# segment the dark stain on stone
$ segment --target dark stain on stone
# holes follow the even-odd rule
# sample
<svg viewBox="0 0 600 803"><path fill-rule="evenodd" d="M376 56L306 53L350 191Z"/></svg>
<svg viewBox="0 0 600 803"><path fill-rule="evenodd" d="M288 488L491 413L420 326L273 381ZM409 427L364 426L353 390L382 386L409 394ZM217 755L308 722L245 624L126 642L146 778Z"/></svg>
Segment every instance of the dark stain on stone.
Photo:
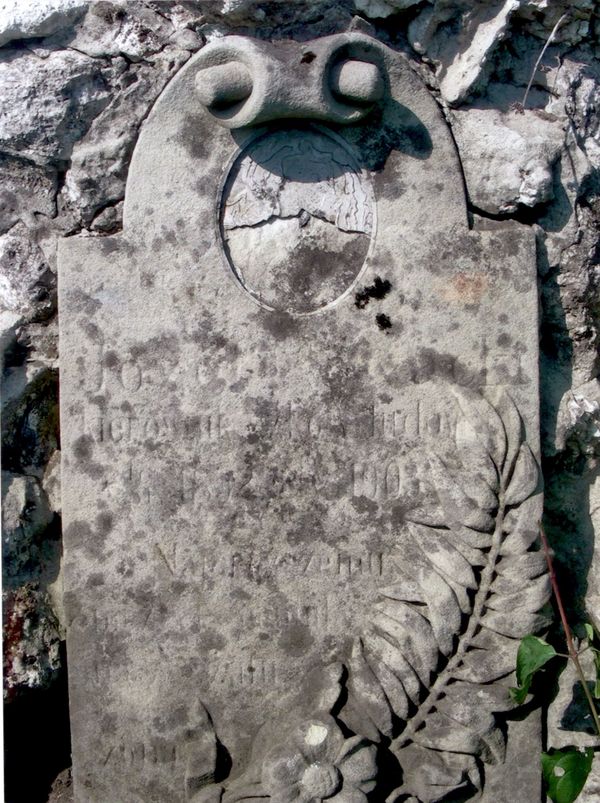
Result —
<svg viewBox="0 0 600 803"><path fill-rule="evenodd" d="M105 396L101 395L96 395L89 398L90 403L98 406L101 410L105 411L107 407L107 401Z"/></svg>
<svg viewBox="0 0 600 803"><path fill-rule="evenodd" d="M96 343L102 343L103 339L101 331L97 325L91 322L87 322L85 326L84 325L84 330L89 339Z"/></svg>
<svg viewBox="0 0 600 803"><path fill-rule="evenodd" d="M119 250L119 241L115 238L105 237L100 239L100 246L101 250L104 255L109 255Z"/></svg>
<svg viewBox="0 0 600 803"><path fill-rule="evenodd" d="M83 542L92 536L92 531L89 523L81 520L75 520L65 528L65 536L74 543Z"/></svg>
<svg viewBox="0 0 600 803"><path fill-rule="evenodd" d="M275 312L261 314L261 322L270 334L278 340L282 340L297 334L300 324L298 320L291 315L285 312Z"/></svg>
<svg viewBox="0 0 600 803"><path fill-rule="evenodd" d="M102 573L93 573L88 576L87 585L97 587L105 584L105 580Z"/></svg>
<svg viewBox="0 0 600 803"><path fill-rule="evenodd" d="M351 500L352 505L358 513L366 513L374 515L378 512L378 503L363 496L358 497L354 496Z"/></svg>
<svg viewBox="0 0 600 803"><path fill-rule="evenodd" d="M289 655L296 656L302 656L314 642L308 626L300 622L294 622L289 625L281 635L277 645Z"/></svg>
<svg viewBox="0 0 600 803"><path fill-rule="evenodd" d="M90 436L82 435L73 443L73 453L79 464L79 468L86 474L91 477L98 478L102 476L104 472L103 466L91 460L93 440Z"/></svg>
<svg viewBox="0 0 600 803"><path fill-rule="evenodd" d="M384 298L390 291L392 286L389 280L376 276L372 285L364 287L364 288L355 294L355 306L359 309L364 309L368 304L371 299L380 300Z"/></svg>
<svg viewBox="0 0 600 803"><path fill-rule="evenodd" d="M392 323L390 319L387 315L383 313L376 314L375 320L380 330L384 331L388 330L392 327Z"/></svg>
<svg viewBox="0 0 600 803"><path fill-rule="evenodd" d="M111 513L107 512L101 512L96 518L96 525L98 530L101 535L105 536L112 530L113 526L113 517Z"/></svg>
<svg viewBox="0 0 600 803"><path fill-rule="evenodd" d="M206 628L199 633L199 642L202 653L204 653L209 650L214 650L219 651L223 650L226 645L226 642L222 635L216 630L211 628Z"/></svg>
<svg viewBox="0 0 600 803"><path fill-rule="evenodd" d="M505 348L509 346L511 344L511 340L510 336L506 333L503 333L498 336L497 342L498 346Z"/></svg>
<svg viewBox="0 0 600 803"><path fill-rule="evenodd" d="M209 141L202 136L204 118L203 115L190 113L186 116L177 136L177 142L184 147L189 156L197 160L205 160L209 155Z"/></svg>
<svg viewBox="0 0 600 803"><path fill-rule="evenodd" d="M112 350L105 353L103 361L104 366L108 368L113 368L118 367L120 361L118 355Z"/></svg>
<svg viewBox="0 0 600 803"><path fill-rule="evenodd" d="M91 459L93 439L89 436L83 435L76 439L73 445L73 453L77 460L84 461Z"/></svg>
<svg viewBox="0 0 600 803"><path fill-rule="evenodd" d="M311 51L306 51L302 56L302 57L300 61L301 64L310 64L316 57L315 53Z"/></svg>

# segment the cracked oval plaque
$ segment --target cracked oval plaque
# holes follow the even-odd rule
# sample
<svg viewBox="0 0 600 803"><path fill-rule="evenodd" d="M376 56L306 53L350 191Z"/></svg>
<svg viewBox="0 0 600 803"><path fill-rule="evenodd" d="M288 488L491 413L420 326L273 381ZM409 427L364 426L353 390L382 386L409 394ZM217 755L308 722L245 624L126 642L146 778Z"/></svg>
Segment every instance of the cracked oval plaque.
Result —
<svg viewBox="0 0 600 803"><path fill-rule="evenodd" d="M349 33L306 43L267 43L225 36L189 59L158 100L141 131L129 171L122 234L63 240L59 262L64 561L75 799L80 803L241 803L248 800L379 801L456 799L539 801L538 721L511 710L510 687L520 637L543 626L548 583L535 535L541 502L538 485L537 295L534 236L518 226L469 231L461 172L453 141L435 101L402 56L367 36Z"/></svg>
<svg viewBox="0 0 600 803"><path fill-rule="evenodd" d="M321 129L308 127L277 130L264 134L247 146L234 164L224 190L220 223L227 258L237 281L258 303L268 309L297 314L308 314L323 309L351 290L358 278L367 255L374 227L374 200L370 184L344 140Z"/></svg>

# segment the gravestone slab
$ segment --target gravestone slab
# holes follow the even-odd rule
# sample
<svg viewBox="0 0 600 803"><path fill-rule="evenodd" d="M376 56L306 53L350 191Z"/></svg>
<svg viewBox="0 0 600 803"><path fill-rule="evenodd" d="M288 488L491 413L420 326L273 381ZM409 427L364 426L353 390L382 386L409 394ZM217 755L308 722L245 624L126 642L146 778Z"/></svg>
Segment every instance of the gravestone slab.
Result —
<svg viewBox="0 0 600 803"><path fill-rule="evenodd" d="M368 36L348 33L307 43L259 43L232 35L203 48L170 83L145 123L134 154L127 186L123 233L108 237L74 237L63 243L60 252L61 392L65 573L75 794L77 802L260 801L438 801L446 793L539 801L535 716L526 721L509 698L519 638L545 626L548 583L536 536L541 507L538 467L538 349L535 244L531 231L516 225L484 231L469 230L462 176L452 138L433 98L401 56ZM523 739L533 742L517 792L506 759Z"/></svg>

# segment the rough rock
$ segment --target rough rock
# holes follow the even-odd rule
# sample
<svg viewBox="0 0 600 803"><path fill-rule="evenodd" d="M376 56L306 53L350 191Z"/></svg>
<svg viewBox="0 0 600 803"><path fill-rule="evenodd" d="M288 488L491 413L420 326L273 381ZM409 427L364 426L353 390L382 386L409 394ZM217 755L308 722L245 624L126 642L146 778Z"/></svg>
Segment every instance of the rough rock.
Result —
<svg viewBox="0 0 600 803"><path fill-rule="evenodd" d="M54 517L44 492L37 478L14 474L3 470L2 475L2 536L3 570L5 582L10 582L26 573L28 564L39 559L39 538Z"/></svg>
<svg viewBox="0 0 600 803"><path fill-rule="evenodd" d="M17 335L19 328L23 321L20 315L9 310L0 310L0 352L1 370L4 371L10 360L11 352L17 342Z"/></svg>
<svg viewBox="0 0 600 803"><path fill-rule="evenodd" d="M451 47L457 51L451 61L446 57L446 66L442 69L440 79L440 89L445 100L450 104L458 104L472 93L486 68L489 57L497 44L506 34L510 16L518 7L518 0L504 0L497 8L495 15L490 19L488 2L476 6L464 20L461 34Z"/></svg>
<svg viewBox="0 0 600 803"><path fill-rule="evenodd" d="M560 18L566 13L567 15L555 33L553 41L572 45L577 44L592 33L594 9L596 5L595 0L521 0L518 16L520 21L526 24L528 32L546 41Z"/></svg>
<svg viewBox="0 0 600 803"><path fill-rule="evenodd" d="M567 661L558 680L558 693L550 705L548 715L548 746L552 748L561 748L572 745L578 747L600 747L600 738L595 731L592 717L576 670L572 661ZM594 681L595 675L593 653L588 650L582 653L580 660L583 671L590 684ZM588 645L584 639L580 645L581 649Z"/></svg>
<svg viewBox="0 0 600 803"><path fill-rule="evenodd" d="M47 36L74 22L83 12L88 3L81 0L6 0L0 8L0 47L13 40Z"/></svg>
<svg viewBox="0 0 600 803"><path fill-rule="evenodd" d="M74 803L71 771L70 769L66 769L58 775L53 784L50 793L47 803Z"/></svg>
<svg viewBox="0 0 600 803"><path fill-rule="evenodd" d="M357 10L363 12L367 17L375 19L380 18L386 18L393 14L403 11L416 5L423 0L354 0L355 4Z"/></svg>
<svg viewBox="0 0 600 803"><path fill-rule="evenodd" d="M548 106L548 110L557 113L563 113L569 120L572 126L572 132L578 145L586 155L592 168L600 169L600 116L598 112L600 105L600 65L592 60L587 63L566 57L563 61L555 76L555 97Z"/></svg>
<svg viewBox="0 0 600 803"><path fill-rule="evenodd" d="M50 458L45 468L42 483L42 487L47 497L49 509L56 513L61 513L61 493L60 478L61 474L60 470L61 466L60 461L60 451L56 450Z"/></svg>
<svg viewBox="0 0 600 803"><path fill-rule="evenodd" d="M480 0L474 3L453 3L443 0L432 8L427 8L408 27L409 41L415 50L431 59L436 65L442 97L451 105L456 105L463 101L477 89L488 74L490 65L489 60L497 45L506 36L511 16L519 6L519 0L500 0L492 3ZM452 20L452 29L446 26Z"/></svg>
<svg viewBox="0 0 600 803"><path fill-rule="evenodd" d="M3 99L0 115L0 150L15 157L20 157L41 165L49 164L60 165L69 159L73 145L87 130L91 122L110 101L110 90L106 68L102 63L74 51L41 51L41 55L22 50L4 51L0 66L0 95Z"/></svg>
<svg viewBox="0 0 600 803"><path fill-rule="evenodd" d="M2 435L3 465L13 471L40 476L51 455L58 447L59 440L58 429L58 373L38 363L34 362L23 366L16 366L10 369L3 382L2 412Z"/></svg>
<svg viewBox="0 0 600 803"><path fill-rule="evenodd" d="M115 66L119 71L117 85L119 90L112 101L97 117L84 137L73 148L70 169L67 174L62 195L63 200L87 226L103 207L117 204L123 198L129 163L137 137L139 126L147 114L153 102L170 78L190 56L188 51L169 47L152 65L128 65L125 59L119 59ZM108 230L105 225L118 224L118 210L107 212L106 221L94 227L100 230Z"/></svg>
<svg viewBox="0 0 600 803"><path fill-rule="evenodd" d="M453 112L454 132L461 155L470 201L478 208L492 214L504 214L516 211L520 205L531 207L551 200L554 195L553 168L560 154L564 134L560 125L531 111L520 114L516 112L503 113L493 109L480 109L470 108Z"/></svg>
<svg viewBox="0 0 600 803"><path fill-rule="evenodd" d="M88 5L87 13L73 36L69 36L68 41L60 34L51 41L57 45L63 44L94 58L122 56L132 61L140 61L161 50L173 32L173 27L169 21L143 3L132 3L119 0L115 2L93 2Z"/></svg>
<svg viewBox="0 0 600 803"><path fill-rule="evenodd" d="M55 680L61 668L60 645L61 638L55 616L49 604L47 594L35 583L28 583L18 588L6 590L3 595L4 629L4 681L5 695L9 700L26 689L45 688Z"/></svg>
<svg viewBox="0 0 600 803"><path fill-rule="evenodd" d="M47 318L55 308L56 279L49 267L41 250L32 240L27 227L22 223L18 223L7 233L0 237L0 302L6 309L18 314L28 320L38 320Z"/></svg>
<svg viewBox="0 0 600 803"><path fill-rule="evenodd" d="M4 234L20 220L32 227L36 226L35 216L43 215L49 218L56 213L55 199L57 188L57 176L55 171L31 163L26 160L0 153L0 234Z"/></svg>

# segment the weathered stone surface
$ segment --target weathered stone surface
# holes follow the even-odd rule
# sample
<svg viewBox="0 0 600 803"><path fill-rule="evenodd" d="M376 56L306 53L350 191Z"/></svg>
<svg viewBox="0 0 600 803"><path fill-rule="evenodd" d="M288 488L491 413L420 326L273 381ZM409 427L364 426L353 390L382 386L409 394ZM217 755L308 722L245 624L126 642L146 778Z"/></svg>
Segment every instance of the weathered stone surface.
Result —
<svg viewBox="0 0 600 803"><path fill-rule="evenodd" d="M86 227L102 233L120 228L123 188L131 149L139 122L149 109L173 58L175 71L184 50L193 51L199 42L236 29L264 38L307 40L315 36L347 29L356 7L353 1L284 3L234 2L170 3L104 3L105 20L91 14L71 17L67 0L55 5L66 11L53 17L52 29L36 26L51 4L18 2L9 13L31 14L32 21L10 35L21 37L0 53L18 82L21 59L24 77L37 67L28 93L3 88L13 132L15 118L34 146L26 158L14 155L12 134L1 143L0 189L0 234L22 221L53 271L57 239ZM598 399L598 239L597 136L596 93L599 23L592 0L533 0L520 3L510 18L509 34L491 46L471 89L460 108L466 117L479 107L506 113L513 101L521 101L540 52L562 12L569 10L533 79L526 109L545 109L566 124L566 148L553 170L552 198L529 209L521 205L506 215L538 224L538 266L542 288L542 372L544 448L546 452L547 520L568 595L580 595L572 616L582 609L594 531L586 495L598 456L597 413L586 409ZM33 471L41 478L53 448L36 448L54 428L51 422L57 389L46 369L57 367L56 318L31 325L16 313L2 312L2 344L9 366L3 389L3 403L12 411L21 395L26 416L4 417L4 457L15 471ZM376 17L370 32L405 49L405 33L418 51L416 67L430 86L453 61L457 53L447 43L461 42L461 54L475 39L476 27L468 21L478 7L466 0L440 0L414 5L380 25ZM94 130L95 108L84 99L70 104L66 114L54 114L64 103L60 91L62 54L70 65L70 45L80 31L83 46L107 51L87 63L101 71L109 100L104 133ZM472 193L481 176L488 175L489 200L505 201L492 185L505 185L506 163L483 156ZM148 25L148 49L144 49L143 26L135 21L141 6L158 14L172 25ZM528 113L523 135L535 138L550 131ZM461 160L473 164L473 154L486 151L478 142L460 142ZM70 155L91 123L90 137L72 171ZM113 54L110 29L135 62ZM119 107L119 99L140 81L145 85L136 100L132 94ZM367 31L371 5L352 26ZM101 42L90 41L89 24L95 25ZM30 740L25 738L28 770L32 765ZM488 129L472 125L474 141ZM67 92L78 92L83 83L71 83ZM72 67L66 66L63 79L69 83ZM35 247L28 252L34 262L40 255ZM52 113L40 113L45 98ZM29 565L36 576L35 554ZM32 803L21 783L17 788ZM60 165L54 163L55 153L61 154ZM65 187L56 199L56 188Z"/></svg>
<svg viewBox="0 0 600 803"><path fill-rule="evenodd" d="M0 46L18 39L47 36L74 22L83 12L88 3L81 0L6 0L0 9Z"/></svg>
<svg viewBox="0 0 600 803"><path fill-rule="evenodd" d="M367 17L374 18L386 18L393 14L410 8L418 4L422 0L354 0L357 10L364 12Z"/></svg>
<svg viewBox="0 0 600 803"><path fill-rule="evenodd" d="M68 44L76 50L94 58L123 56L133 61L140 61L164 48L165 42L173 32L172 25L159 14L144 3L128 3L121 0L117 2L94 2L89 4L85 17L77 28L74 36L69 36Z"/></svg>
<svg viewBox="0 0 600 803"><path fill-rule="evenodd" d="M521 205L530 207L550 201L554 196L554 167L560 155L564 134L560 123L548 120L532 111L520 113L514 111L504 114L496 110L471 109L454 111L454 131L460 151L470 200L478 208L491 214L504 214L513 212Z"/></svg>
<svg viewBox="0 0 600 803"><path fill-rule="evenodd" d="M0 154L0 234L3 234L21 220L35 226L34 216L39 214L51 217L55 214L56 208L55 198L57 190L57 179L54 171L33 164L25 160Z"/></svg>
<svg viewBox="0 0 600 803"><path fill-rule="evenodd" d="M505 739L491 712L512 708L507 691L520 637L544 625L548 586L543 556L532 550L540 508L537 462L537 297L533 236L518 226L469 232L461 174L450 134L432 97L401 56L363 35L349 35L296 44L260 44L233 37L210 45L188 62L158 100L141 132L128 176L123 233L111 237L71 238L61 246L61 301L63 508L65 520L65 599L69 642L75 795L83 801L221 800L257 796L280 796L302 784L308 798L349 799L377 789L384 798L477 789L479 761L499 764L489 771L491 802L506 785ZM373 745L391 738L389 760L401 764L405 779L378 772ZM508 725L509 745L540 738L536 719ZM539 800L539 770L534 756L518 782L532 801ZM234 761L230 779L216 777L217 736ZM438 691L427 703L420 692L435 680Z"/></svg>
<svg viewBox="0 0 600 803"><path fill-rule="evenodd" d="M101 63L74 51L45 51L41 56L14 50L0 62L0 93L4 100L0 112L0 146L4 152L39 164L60 163L69 158L73 144L88 128L92 120L109 102L109 89ZM26 106L27 114L21 112Z"/></svg>
<svg viewBox="0 0 600 803"><path fill-rule="evenodd" d="M24 568L37 550L36 540L52 520L53 514L49 507L44 493L39 483L35 478L16 475L9 472L2 472L2 520L4 575L9 578L22 574Z"/></svg>
<svg viewBox="0 0 600 803"><path fill-rule="evenodd" d="M27 689L45 688L55 680L61 668L60 643L62 637L59 632L55 616L51 608L46 594L37 583L27 583L17 588L10 588L3 591L4 652L3 656L4 682L4 698L10 700Z"/></svg>
<svg viewBox="0 0 600 803"><path fill-rule="evenodd" d="M170 78L190 56L186 50L171 50L153 65L128 66L124 59L120 59L117 65L119 94L96 118L85 135L73 148L70 167L62 194L63 201L80 216L84 224L88 226L98 211L110 204L116 205L123 197L129 163L141 121L145 118L153 102ZM113 222L119 223L120 219L115 216ZM94 228L102 228L102 222Z"/></svg>
<svg viewBox="0 0 600 803"><path fill-rule="evenodd" d="M32 240L25 225L19 222L7 233L0 237L0 303L7 309L29 320L49 318L55 307L56 295L56 279L49 267L41 250Z"/></svg>

